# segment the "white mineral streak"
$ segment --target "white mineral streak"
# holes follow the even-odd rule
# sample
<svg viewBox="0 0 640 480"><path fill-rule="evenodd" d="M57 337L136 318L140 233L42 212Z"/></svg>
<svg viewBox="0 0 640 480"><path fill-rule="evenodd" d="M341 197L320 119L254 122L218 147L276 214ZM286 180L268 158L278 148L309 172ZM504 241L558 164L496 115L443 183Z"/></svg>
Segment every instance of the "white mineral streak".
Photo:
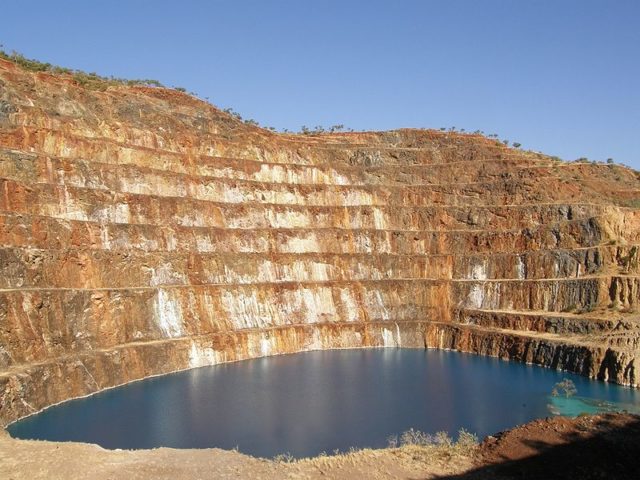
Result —
<svg viewBox="0 0 640 480"><path fill-rule="evenodd" d="M470 308L483 308L486 295L485 288L486 282L482 282L480 283L474 283L471 288L467 296L466 306ZM468 278L472 280L487 280L487 269L486 260L483 260L482 263L477 263L472 266L471 274Z"/></svg>
<svg viewBox="0 0 640 480"><path fill-rule="evenodd" d="M203 227L207 226L204 218L200 212L195 211L177 218L176 217L176 222L181 225L187 227Z"/></svg>
<svg viewBox="0 0 640 480"><path fill-rule="evenodd" d="M275 337L267 337L265 333L262 333L260 341L260 355L263 356L267 356L271 354L273 350L272 341Z"/></svg>
<svg viewBox="0 0 640 480"><path fill-rule="evenodd" d="M80 206L76 205L76 202L71 198L66 185L62 187L62 197L60 201L60 207L59 205L60 212L59 217L68 220L72 220L87 221L88 219L86 214Z"/></svg>
<svg viewBox="0 0 640 480"><path fill-rule="evenodd" d="M193 368L213 365L224 362L224 355L210 347L202 347L192 341L191 344L189 354L189 367Z"/></svg>
<svg viewBox="0 0 640 480"><path fill-rule="evenodd" d="M373 210L374 228L377 229L383 230L387 228L387 224L385 216L383 212L378 208L374 208Z"/></svg>
<svg viewBox="0 0 640 480"><path fill-rule="evenodd" d="M341 318L348 322L353 322L358 321L359 315L359 306L355 298L353 293L350 289L346 288L340 288L340 301L343 307L342 312Z"/></svg>
<svg viewBox="0 0 640 480"><path fill-rule="evenodd" d="M342 205L348 206L371 205L375 203L372 195L366 191L358 190L350 190L341 197ZM336 204L340 204L337 200Z"/></svg>
<svg viewBox="0 0 640 480"><path fill-rule="evenodd" d="M313 281L328 281L330 276L328 270L328 266L326 263L316 262L311 263L311 274L310 276ZM301 282L304 278L295 279ZM305 278L309 278L308 276Z"/></svg>
<svg viewBox="0 0 640 480"><path fill-rule="evenodd" d="M101 247L106 250L110 250L111 248L111 244L109 234L109 230L106 224L100 224L100 229Z"/></svg>
<svg viewBox="0 0 640 480"><path fill-rule="evenodd" d="M173 292L163 289L158 289L154 301L154 314L156 322L164 337L168 338L179 337L183 335L183 323L181 307L179 301L172 297Z"/></svg>
<svg viewBox="0 0 640 480"><path fill-rule="evenodd" d="M241 189L237 188L230 188L225 186L222 199L216 198L215 197L211 200L216 201L223 200L224 202L233 203L241 203L248 200L245 194Z"/></svg>
<svg viewBox="0 0 640 480"><path fill-rule="evenodd" d="M357 252L360 253L364 253L371 254L373 251L371 237L365 234L361 234L356 238Z"/></svg>
<svg viewBox="0 0 640 480"><path fill-rule="evenodd" d="M159 193L156 188L153 188L149 183L143 182L139 179L136 179L131 182L126 178L120 178L120 191L128 193L143 195L156 195Z"/></svg>
<svg viewBox="0 0 640 480"><path fill-rule="evenodd" d="M212 243L210 237L205 234L196 236L196 248L199 253L204 253L213 252L215 249Z"/></svg>
<svg viewBox="0 0 640 480"><path fill-rule="evenodd" d="M130 213L129 205L125 203L121 203L114 205L113 210L114 210L113 215L113 222L118 223L130 223L131 218Z"/></svg>
<svg viewBox="0 0 640 480"><path fill-rule="evenodd" d="M174 271L172 264L165 263L156 268L150 267L146 267L151 271L150 286L173 285L186 285L188 281L185 275L179 272Z"/></svg>
<svg viewBox="0 0 640 480"><path fill-rule="evenodd" d="M316 238L315 234L311 234L306 237L291 237L287 238L287 242L280 246L281 251L285 253L300 253L317 252L321 251L320 247Z"/></svg>
<svg viewBox="0 0 640 480"><path fill-rule="evenodd" d="M88 220L107 223L130 223L131 219L129 205L124 203L120 203L113 205L109 205L103 208L96 209L90 216Z"/></svg>
<svg viewBox="0 0 640 480"><path fill-rule="evenodd" d="M333 302L332 292L330 288L322 287L312 289L306 288L301 290L302 301L305 314L305 323L320 323L334 320L337 316L335 306Z"/></svg>
<svg viewBox="0 0 640 480"><path fill-rule="evenodd" d="M247 329L264 328L272 325L272 317L267 306L259 301L256 290L249 293L242 291L224 291L221 296L222 306L230 321L235 329Z"/></svg>
<svg viewBox="0 0 640 480"><path fill-rule="evenodd" d="M319 350L323 349L323 344L321 335L319 329L315 328L314 329L312 334L312 338L310 342L307 346L308 351L309 350Z"/></svg>
<svg viewBox="0 0 640 480"><path fill-rule="evenodd" d="M384 347L398 347L398 348L402 346L399 324L395 321L395 331L390 328L386 327L382 327L382 339Z"/></svg>
<svg viewBox="0 0 640 480"><path fill-rule="evenodd" d="M376 251L380 253L391 253L393 250L391 245L390 238L391 232L385 232L385 236L383 237L381 242L377 242L376 247ZM418 251L415 253L423 254L423 246L418 244Z"/></svg>
<svg viewBox="0 0 640 480"><path fill-rule="evenodd" d="M482 263L478 264L474 264L472 268L472 272L470 278L476 280L483 280L487 279L487 268L486 261L485 259Z"/></svg>
<svg viewBox="0 0 640 480"><path fill-rule="evenodd" d="M390 319L390 315L386 307L380 291L377 290L372 293L374 293L373 298L374 300L373 305L371 305L373 311L379 314L382 320L386 321Z"/></svg>
<svg viewBox="0 0 640 480"><path fill-rule="evenodd" d="M177 247L177 241L174 230L167 230L166 233L166 247L168 251L175 251Z"/></svg>
<svg viewBox="0 0 640 480"><path fill-rule="evenodd" d="M266 211L265 216L269 227L274 228L307 228L311 226L311 223L308 214L302 211L295 211L291 210L281 211L274 211L270 209Z"/></svg>
<svg viewBox="0 0 640 480"><path fill-rule="evenodd" d="M393 332L389 329L383 326L382 333L383 347L395 347L395 340L394 342Z"/></svg>
<svg viewBox="0 0 640 480"><path fill-rule="evenodd" d="M525 265L521 256L518 256L516 265L517 277L519 279L525 279Z"/></svg>
<svg viewBox="0 0 640 480"><path fill-rule="evenodd" d="M24 313L26 314L27 318L29 318L29 316L32 312L33 310L32 297L30 293L23 293L22 296L22 308Z"/></svg>
<svg viewBox="0 0 640 480"><path fill-rule="evenodd" d="M471 288L467 297L467 307L474 308L482 308L485 296L484 291L483 285L476 283Z"/></svg>

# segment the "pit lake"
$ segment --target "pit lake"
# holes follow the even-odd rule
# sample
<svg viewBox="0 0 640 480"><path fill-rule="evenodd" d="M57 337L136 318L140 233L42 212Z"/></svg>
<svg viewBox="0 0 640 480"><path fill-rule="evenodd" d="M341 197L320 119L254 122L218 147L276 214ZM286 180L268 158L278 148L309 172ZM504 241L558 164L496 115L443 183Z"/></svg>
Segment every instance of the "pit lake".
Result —
<svg viewBox="0 0 640 480"><path fill-rule="evenodd" d="M263 358L196 369L148 379L79 399L68 401L12 424L7 429L16 438L90 442L107 448L136 449L157 447L238 449L244 453L269 458L286 451L295 457L313 456L323 452L345 451L352 447L386 447L389 438L412 428L429 433L447 430L454 438L460 427L477 434L479 438L534 419L559 414L577 415L583 411L623 410L638 411L640 392L630 389L544 368L456 352L410 349L360 349L311 352ZM577 388L577 396L568 399L549 395L555 384L566 378L571 379Z"/></svg>

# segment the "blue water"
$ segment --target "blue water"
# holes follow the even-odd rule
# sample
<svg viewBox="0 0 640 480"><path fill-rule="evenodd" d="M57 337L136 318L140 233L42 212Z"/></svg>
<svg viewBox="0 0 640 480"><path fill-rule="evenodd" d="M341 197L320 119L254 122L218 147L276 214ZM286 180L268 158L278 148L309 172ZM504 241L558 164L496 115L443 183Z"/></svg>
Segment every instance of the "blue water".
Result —
<svg viewBox="0 0 640 480"><path fill-rule="evenodd" d="M87 398L69 401L11 425L8 430L14 437L96 443L107 448L137 449L164 446L180 448L218 447L228 449L238 447L241 452L268 458L287 451L298 458L357 447L385 447L389 436L412 428L431 433L444 430L454 434L462 427L482 437L534 419L557 413L577 414L596 405L633 409L640 407L640 393L630 389L552 370L473 355L435 350L387 349L361 349L313 352L266 358L202 368L150 379L100 393ZM549 396L554 384L569 377L579 390L575 399L553 398Z"/></svg>

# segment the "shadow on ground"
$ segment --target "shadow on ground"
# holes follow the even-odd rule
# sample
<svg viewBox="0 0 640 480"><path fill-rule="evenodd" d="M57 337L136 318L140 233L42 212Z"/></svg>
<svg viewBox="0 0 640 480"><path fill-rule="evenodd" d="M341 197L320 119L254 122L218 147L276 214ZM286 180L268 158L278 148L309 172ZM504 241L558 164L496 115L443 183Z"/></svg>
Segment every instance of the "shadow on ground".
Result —
<svg viewBox="0 0 640 480"><path fill-rule="evenodd" d="M481 466L464 474L439 478L468 480L475 479L580 479L640 479L640 417L626 414L622 415L608 414L604 415L579 417L575 419L556 418L537 421L508 432L487 438L480 446L480 458Z"/></svg>

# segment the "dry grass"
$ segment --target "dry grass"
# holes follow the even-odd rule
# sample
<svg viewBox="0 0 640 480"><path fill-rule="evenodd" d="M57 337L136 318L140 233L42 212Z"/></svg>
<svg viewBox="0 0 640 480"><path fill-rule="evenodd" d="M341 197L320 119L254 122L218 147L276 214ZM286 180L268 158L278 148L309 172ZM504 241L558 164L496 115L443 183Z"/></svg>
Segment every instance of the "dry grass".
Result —
<svg viewBox="0 0 640 480"><path fill-rule="evenodd" d="M330 455L324 453L312 458L294 459L290 454L282 454L275 457L274 462L286 466L292 472L306 472L315 471L322 475L347 475L351 472L369 471L370 478L387 478L410 472L426 475L452 471L458 471L467 467L478 447L477 437L464 430L459 431L458 440L454 441L446 432L439 432L432 435L411 429L396 437L389 438L389 447L384 449L351 449L347 452L335 452Z"/></svg>

